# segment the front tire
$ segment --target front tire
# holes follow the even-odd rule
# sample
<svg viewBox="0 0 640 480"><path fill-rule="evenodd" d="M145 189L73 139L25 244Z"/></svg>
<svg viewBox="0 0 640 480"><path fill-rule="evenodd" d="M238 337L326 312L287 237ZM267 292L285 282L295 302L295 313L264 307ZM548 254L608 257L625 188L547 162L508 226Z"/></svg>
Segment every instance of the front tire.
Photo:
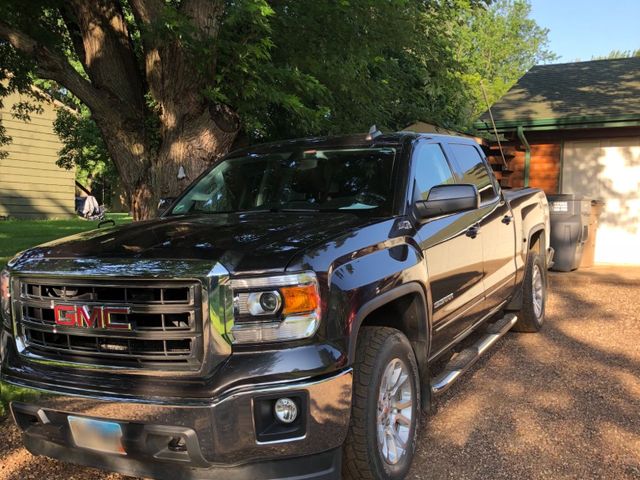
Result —
<svg viewBox="0 0 640 480"><path fill-rule="evenodd" d="M399 330L385 327L363 327L359 333L354 370L352 413L343 456L343 478L364 480L399 480L405 477L411 465L415 452L420 409L420 393L418 369L414 353L408 340Z"/></svg>
<svg viewBox="0 0 640 480"><path fill-rule="evenodd" d="M544 322L547 294L546 290L547 284L546 271L544 266L544 262L540 254L534 251L530 251L528 256L527 263L523 285L523 304L518 316L518 320L514 328L515 331L524 332L537 332L541 329Z"/></svg>

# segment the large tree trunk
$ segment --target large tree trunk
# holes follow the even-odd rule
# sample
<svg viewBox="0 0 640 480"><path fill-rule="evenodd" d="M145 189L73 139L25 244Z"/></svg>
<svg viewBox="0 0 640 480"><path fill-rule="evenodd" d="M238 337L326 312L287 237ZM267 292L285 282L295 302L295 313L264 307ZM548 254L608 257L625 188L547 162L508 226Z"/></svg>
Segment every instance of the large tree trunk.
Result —
<svg viewBox="0 0 640 480"><path fill-rule="evenodd" d="M205 169L229 151L239 129L236 117L232 112L219 113L207 105L193 105L180 112L180 119L169 127L165 122L161 130L162 141L157 160L152 166L152 174L154 190L158 196L173 197L179 193ZM186 176L181 179L177 179L181 166Z"/></svg>
<svg viewBox="0 0 640 480"><path fill-rule="evenodd" d="M137 186L133 198L138 200L133 209L135 216L138 209L145 219L149 212L154 212L160 197L175 197L204 170L228 152L239 131L239 120L236 113L226 106L209 101L203 94L205 88L215 75L215 57L210 59L205 70L196 67L194 60L179 42L159 43L155 38L147 38L144 43L145 49L145 73L149 89L157 103L161 141L157 154L151 162L146 180ZM182 0L181 11L197 29L197 39L205 43L216 43L224 6L224 0ZM160 4L154 1L132 0L131 3L137 22L151 26L160 14ZM178 179L181 166L186 176Z"/></svg>
<svg viewBox="0 0 640 480"><path fill-rule="evenodd" d="M130 204L130 210L135 221L155 217L159 199L163 197L175 197L206 169L222 156L228 152L238 132L237 118L233 112L211 113L211 109L204 105L199 108L185 111L181 120L173 127L167 128L164 123L160 131L160 145L157 150L145 145L144 132L126 129L103 119L95 119L102 130L106 145L115 164ZM181 166L186 176L181 179L177 178Z"/></svg>
<svg viewBox="0 0 640 480"><path fill-rule="evenodd" d="M239 130L238 116L228 107L208 100L202 92L216 76L215 47L226 0L182 0L176 8L161 0L127 0L138 28L142 32L141 59L137 56L121 3L117 0L69 0L60 4L60 15L66 26L72 44L88 78L81 75L72 67L63 52L51 49L0 19L0 39L8 42L18 51L34 60L40 77L54 80L68 89L89 107L119 174L135 220L150 218L155 215L158 199L163 196L175 196L205 169L229 150ZM167 30L161 30L170 9L190 22L193 28L190 39ZM200 58L191 49L193 44L206 45ZM177 179L180 166L187 175L183 181Z"/></svg>
<svg viewBox="0 0 640 480"><path fill-rule="evenodd" d="M167 119L161 116L162 124L160 130L160 145L155 149L149 146L143 131L135 128L123 128L121 124L98 116L95 121L101 129L109 153L115 164L124 189L130 202L130 209L135 221L155 217L159 199L163 197L175 197L207 168L229 151L237 135L239 128L237 117L233 112L219 107L213 108L204 103L181 111L180 120L167 126ZM185 174L184 179L177 178L181 166Z"/></svg>

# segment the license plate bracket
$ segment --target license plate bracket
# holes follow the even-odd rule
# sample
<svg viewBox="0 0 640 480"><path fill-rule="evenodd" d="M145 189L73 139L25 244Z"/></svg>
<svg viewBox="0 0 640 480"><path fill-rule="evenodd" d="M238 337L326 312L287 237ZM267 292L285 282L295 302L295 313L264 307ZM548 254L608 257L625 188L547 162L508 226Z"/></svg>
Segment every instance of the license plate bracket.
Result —
<svg viewBox="0 0 640 480"><path fill-rule="evenodd" d="M74 443L78 447L103 453L108 453L122 455L126 455L123 443L123 432L121 424L116 422L69 415L68 422Z"/></svg>

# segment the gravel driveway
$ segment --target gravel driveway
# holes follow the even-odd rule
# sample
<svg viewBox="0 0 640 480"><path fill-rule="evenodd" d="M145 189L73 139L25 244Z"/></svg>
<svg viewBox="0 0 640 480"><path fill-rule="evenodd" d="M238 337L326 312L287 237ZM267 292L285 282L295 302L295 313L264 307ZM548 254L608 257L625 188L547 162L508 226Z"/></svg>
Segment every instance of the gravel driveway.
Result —
<svg viewBox="0 0 640 480"><path fill-rule="evenodd" d="M549 299L546 324L541 334L509 334L455 386L436 403L437 410L423 426L415 463L409 479L640 479L640 268L596 268L572 273L550 275L552 293ZM61 480L84 479L122 479L127 477L69 465L43 458L34 458L21 447L17 431L8 420L0 424L3 440L0 444L0 479L38 479Z"/></svg>

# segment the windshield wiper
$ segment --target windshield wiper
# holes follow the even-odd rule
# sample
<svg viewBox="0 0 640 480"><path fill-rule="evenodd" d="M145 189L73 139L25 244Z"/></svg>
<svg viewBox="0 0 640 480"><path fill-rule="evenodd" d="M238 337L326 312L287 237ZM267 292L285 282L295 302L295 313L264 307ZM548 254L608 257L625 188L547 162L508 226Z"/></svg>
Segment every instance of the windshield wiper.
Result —
<svg viewBox="0 0 640 480"><path fill-rule="evenodd" d="M273 209L270 211L277 212L318 212L322 211L320 209L304 208L276 208L278 209Z"/></svg>
<svg viewBox="0 0 640 480"><path fill-rule="evenodd" d="M271 208L261 208L245 210L240 210L229 213L242 214L268 213L272 213L309 212L319 212L319 209L295 208L280 208L275 207Z"/></svg>
<svg viewBox="0 0 640 480"><path fill-rule="evenodd" d="M204 214L208 215L217 214L233 214L240 215L245 214L268 213L316 213L321 211L320 209L304 208L278 208L274 207L272 208L261 208L242 210L213 211L207 211L193 210L184 213L190 215L200 215Z"/></svg>

